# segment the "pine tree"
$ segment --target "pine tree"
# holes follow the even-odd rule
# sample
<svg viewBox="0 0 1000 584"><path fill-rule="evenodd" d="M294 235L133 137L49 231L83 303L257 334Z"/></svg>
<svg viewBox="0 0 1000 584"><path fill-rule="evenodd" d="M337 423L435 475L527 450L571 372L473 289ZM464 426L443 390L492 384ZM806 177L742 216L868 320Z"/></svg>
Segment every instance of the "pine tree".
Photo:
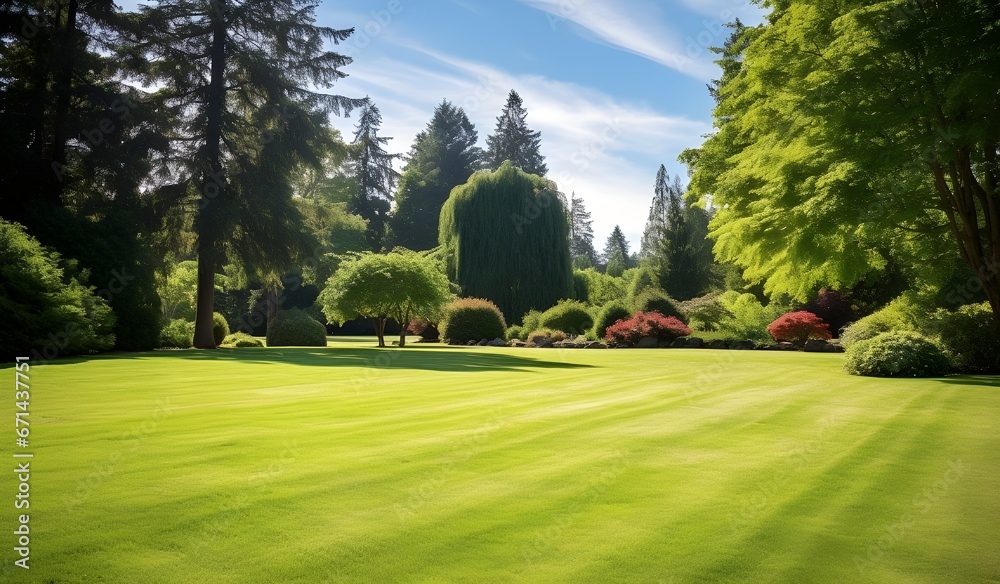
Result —
<svg viewBox="0 0 1000 584"><path fill-rule="evenodd" d="M485 158L491 170L497 170L503 162L509 160L517 167L530 174L545 176L547 169L540 151L540 132L531 130L526 123L527 112L524 108L522 100L516 91L512 90L498 120L494 134L487 137L487 150Z"/></svg>
<svg viewBox="0 0 1000 584"><path fill-rule="evenodd" d="M290 176L302 161L319 166L320 144L329 139L327 116L362 105L363 101L320 93L310 88L327 88L346 75L339 69L350 62L349 58L324 48L326 42L338 43L347 39L354 30L339 30L315 25L315 4L299 0L211 0L207 2L162 0L153 6L141 6L142 17L135 34L134 60L149 65L142 82L163 87L156 93L163 110L176 118L175 140L158 173L157 198L168 203L190 205L196 213L198 288L194 346L201 348L215 348L212 330L215 274L227 257L247 270L266 275L284 271L304 244L298 213L293 203Z"/></svg>
<svg viewBox="0 0 1000 584"><path fill-rule="evenodd" d="M610 275L615 277L619 276L627 269L633 266L633 261L629 251L629 244L620 226L616 225L608 238L604 249L603 258L606 266L605 271Z"/></svg>
<svg viewBox="0 0 1000 584"><path fill-rule="evenodd" d="M664 165L660 164L655 180L654 193L647 221L642 238L639 256L644 259L652 257L659 246L662 235L667 226L668 221L667 214L670 188L668 184L669 176Z"/></svg>
<svg viewBox="0 0 1000 584"><path fill-rule="evenodd" d="M465 183L481 165L482 151L476 146L478 134L462 108L453 105L446 100L438 105L426 129L418 134L413 144L397 190L396 205L390 224L392 245L405 247L412 250L427 250L438 246L438 227L441 208L454 187Z"/></svg>
<svg viewBox="0 0 1000 584"><path fill-rule="evenodd" d="M569 218L570 236L570 251L574 266L583 269L591 267L596 263L597 255L593 243L593 234L591 214L586 209L582 198L576 196L574 191L570 198Z"/></svg>
<svg viewBox="0 0 1000 584"><path fill-rule="evenodd" d="M400 155L388 153L383 147L393 138L378 136L382 118L377 107L370 101L363 106L354 137L354 167L358 190L352 206L354 212L368 221L368 242L373 251L379 251L383 246L393 193L399 174L392 166L393 162Z"/></svg>
<svg viewBox="0 0 1000 584"><path fill-rule="evenodd" d="M712 271L713 257L708 237L708 213L699 207L685 206L683 201L684 191L678 175L668 189L664 228L660 228L658 240L651 256L661 287L673 297L682 300L691 299L704 293L709 284Z"/></svg>

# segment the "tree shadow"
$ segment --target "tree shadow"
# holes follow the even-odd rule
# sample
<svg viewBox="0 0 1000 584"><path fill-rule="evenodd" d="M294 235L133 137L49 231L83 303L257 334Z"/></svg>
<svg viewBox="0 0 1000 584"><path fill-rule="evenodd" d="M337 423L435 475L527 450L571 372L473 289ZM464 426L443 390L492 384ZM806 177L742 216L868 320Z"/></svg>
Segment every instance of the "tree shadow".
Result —
<svg viewBox="0 0 1000 584"><path fill-rule="evenodd" d="M1000 375L962 375L938 379L937 381L948 384L967 386L982 386L1000 389Z"/></svg>
<svg viewBox="0 0 1000 584"><path fill-rule="evenodd" d="M381 349L374 347L339 347L334 345L330 347L223 348L212 350L166 350L138 353L110 353L81 358L77 357L54 360L53 365L87 362L105 359L130 359L143 360L176 359L203 361L238 362L252 364L279 364L321 367L368 367L382 369L408 369L451 372L528 371L535 369L573 369L594 368L593 365L552 361L533 356L544 357L545 349L531 350L532 357L437 345L422 345L418 347L389 347Z"/></svg>

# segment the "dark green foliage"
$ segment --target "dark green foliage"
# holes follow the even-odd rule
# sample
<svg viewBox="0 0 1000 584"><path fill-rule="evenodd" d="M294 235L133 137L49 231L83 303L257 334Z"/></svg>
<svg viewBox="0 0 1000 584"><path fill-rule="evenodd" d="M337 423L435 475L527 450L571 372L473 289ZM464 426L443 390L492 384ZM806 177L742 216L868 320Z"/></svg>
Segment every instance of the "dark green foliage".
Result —
<svg viewBox="0 0 1000 584"><path fill-rule="evenodd" d="M504 162L509 161L516 167L529 174L543 176L548 172L540 151L540 132L530 130L526 123L527 112L524 108L522 98L512 89L501 114L497 119L497 124L494 134L487 137L487 150L485 154L485 161L491 170L498 170Z"/></svg>
<svg viewBox="0 0 1000 584"><path fill-rule="evenodd" d="M514 325L507 328L505 335L506 340L526 340L529 331L523 327L519 325Z"/></svg>
<svg viewBox="0 0 1000 584"><path fill-rule="evenodd" d="M505 338L506 324L503 315L498 307L490 301L476 298L465 298L454 301L445 308L445 316L440 326L441 335L445 342L453 344L464 344L470 341L491 340L497 338Z"/></svg>
<svg viewBox="0 0 1000 584"><path fill-rule="evenodd" d="M612 277L619 277L627 269L634 267L632 258L629 251L629 244L620 226L616 225L606 242L603 254L603 260L605 263L605 272Z"/></svg>
<svg viewBox="0 0 1000 584"><path fill-rule="evenodd" d="M192 344L195 323L181 319L174 319L161 329L158 343L161 348L178 348L183 349L190 348Z"/></svg>
<svg viewBox="0 0 1000 584"><path fill-rule="evenodd" d="M327 346L326 330L323 325L298 308L279 312L268 324L266 339L267 347L288 346L314 346L323 347Z"/></svg>
<svg viewBox="0 0 1000 584"><path fill-rule="evenodd" d="M454 187L465 183L480 166L482 152L476 145L478 134L462 108L443 100L436 109L426 129L417 135L404 168L396 197L396 207L391 220L391 241L393 246L399 246L418 251L432 249L438 245L439 218L441 209Z"/></svg>
<svg viewBox="0 0 1000 584"><path fill-rule="evenodd" d="M473 175L469 182L456 188L442 209L440 234L449 276L461 286L463 295L487 298L496 303L505 314L523 314L532 308L541 309L552 306L560 299L573 296L573 284L567 237L568 228L565 211L553 184L539 177L526 174L508 163L495 172L480 172Z"/></svg>
<svg viewBox="0 0 1000 584"><path fill-rule="evenodd" d="M574 270L573 275L573 281L574 299L578 300L585 303L589 303L589 291L590 281L587 275L579 270Z"/></svg>
<svg viewBox="0 0 1000 584"><path fill-rule="evenodd" d="M595 321L593 329L593 333L597 339L603 339L606 333L606 329L610 326L621 320L625 320L630 318L634 312L628 304L620 300L614 300L604 305L599 312Z"/></svg>
<svg viewBox="0 0 1000 584"><path fill-rule="evenodd" d="M967 305L954 311L938 310L930 319L925 327L938 336L944 346L953 356L957 366L965 370L995 372L1000 371L1000 334L992 318L992 310L987 302L977 304Z"/></svg>
<svg viewBox="0 0 1000 584"><path fill-rule="evenodd" d="M226 346L239 348L246 347L264 347L263 343L258 339L244 332L236 332L226 336L220 344Z"/></svg>
<svg viewBox="0 0 1000 584"><path fill-rule="evenodd" d="M951 365L943 350L933 341L915 332L899 331L880 334L870 339L855 343L846 352L845 372L855 375L882 377L931 377L944 375L950 371Z"/></svg>
<svg viewBox="0 0 1000 584"><path fill-rule="evenodd" d="M687 325L688 318L679 307L678 303L668 295L662 291L657 289L648 289L633 300L633 307L635 312L657 312L664 316L674 316Z"/></svg>
<svg viewBox="0 0 1000 584"><path fill-rule="evenodd" d="M215 312L213 315L213 334L216 344L217 345L221 343L230 332L227 320L221 313Z"/></svg>
<svg viewBox="0 0 1000 584"><path fill-rule="evenodd" d="M0 219L0 311L3 315L3 325L0 329L0 356L6 359L16 356L30 356L36 359L50 359L54 357L108 350L114 345L114 317L105 300L94 293L94 289L87 285L88 274L77 270L74 262L62 262L59 254L44 248L18 224Z"/></svg>
<svg viewBox="0 0 1000 584"><path fill-rule="evenodd" d="M587 211L582 198L576 196L574 191L570 197L570 204L568 217L569 221L570 251L574 267L578 269L584 269L594 266L597 262L597 254L593 244L594 236L592 226L591 213Z"/></svg>
<svg viewBox="0 0 1000 584"><path fill-rule="evenodd" d="M540 321L542 327L558 330L574 335L583 335L594 326L593 319L586 305L578 301L562 301L542 313Z"/></svg>
<svg viewBox="0 0 1000 584"><path fill-rule="evenodd" d="M823 288L819 291L816 298L802 306L800 310L807 311L815 315L829 325L829 330L834 336L838 336L839 331L847 324L855 320L856 316L849 299L836 291Z"/></svg>
<svg viewBox="0 0 1000 584"><path fill-rule="evenodd" d="M665 168L661 165L657 178L657 187L643 239L643 249L655 267L660 287L673 297L681 299L693 298L705 292L713 276L714 260L708 235L708 215L705 210L691 205L685 206L683 201L684 193L679 176L675 177L672 185L666 184L669 176L665 174Z"/></svg>
<svg viewBox="0 0 1000 584"><path fill-rule="evenodd" d="M353 145L354 149L354 173L359 186L356 198L352 203L352 211L368 221L367 239L372 250L379 251L383 246L393 193L399 174L392 166L393 161L401 155L388 153L384 148L391 138L377 135L381 125L381 116L377 107L373 103L369 102L364 105L356 128Z"/></svg>

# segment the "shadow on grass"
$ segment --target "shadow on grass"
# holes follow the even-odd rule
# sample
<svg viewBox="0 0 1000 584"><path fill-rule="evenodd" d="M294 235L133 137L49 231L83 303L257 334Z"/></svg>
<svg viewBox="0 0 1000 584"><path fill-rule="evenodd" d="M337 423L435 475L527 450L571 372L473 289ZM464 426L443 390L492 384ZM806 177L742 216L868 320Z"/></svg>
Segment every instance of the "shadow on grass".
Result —
<svg viewBox="0 0 1000 584"><path fill-rule="evenodd" d="M592 368L592 365L558 362L512 355L442 346L421 345L419 349L415 347L396 348L332 347L322 348L285 347L202 350L168 350L138 353L108 353L85 358L71 358L55 360L53 364L77 363L105 359L140 359L144 360L173 359L204 361L237 362L260 364L286 364L323 367L369 367L383 369L406 369L457 372L492 371L527 371L533 369L569 369Z"/></svg>
<svg viewBox="0 0 1000 584"><path fill-rule="evenodd" d="M963 375L938 379L939 382L948 384L966 386L983 386L996 388L1000 389L1000 375Z"/></svg>

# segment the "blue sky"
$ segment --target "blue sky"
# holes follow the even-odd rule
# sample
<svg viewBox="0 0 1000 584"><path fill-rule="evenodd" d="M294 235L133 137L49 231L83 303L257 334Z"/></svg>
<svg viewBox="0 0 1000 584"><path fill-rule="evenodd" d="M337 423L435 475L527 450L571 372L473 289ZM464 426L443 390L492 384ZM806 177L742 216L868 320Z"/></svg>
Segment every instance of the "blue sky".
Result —
<svg viewBox="0 0 1000 584"><path fill-rule="evenodd" d="M341 95L372 97L383 114L383 135L394 137L388 149L404 154L443 98L463 107L476 126L483 146L510 89L516 89L524 100L530 126L542 133L541 148L553 179L564 193L575 191L593 214L596 246L599 250L615 224L621 225L635 250L646 219L656 171L661 163L686 182L686 169L675 159L684 148L697 146L711 127L712 101L704 86L719 73L707 46L720 46L729 32L722 25L738 16L746 22L759 22L761 11L747 0L345 0L320 4L318 23L337 28L356 28L355 34L341 49L355 59L344 71L350 75L333 89ZM350 139L356 119L334 119L334 124Z"/></svg>

